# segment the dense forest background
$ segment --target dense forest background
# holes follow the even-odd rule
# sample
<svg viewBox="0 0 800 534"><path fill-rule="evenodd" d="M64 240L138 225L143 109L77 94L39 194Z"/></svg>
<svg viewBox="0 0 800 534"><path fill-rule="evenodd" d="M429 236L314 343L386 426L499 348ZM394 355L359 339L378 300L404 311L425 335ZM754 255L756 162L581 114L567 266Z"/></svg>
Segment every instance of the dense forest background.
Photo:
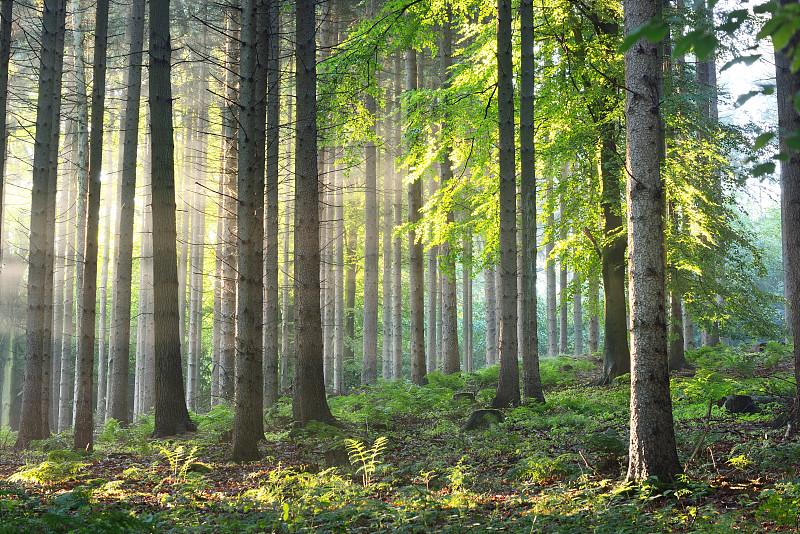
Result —
<svg viewBox="0 0 800 534"><path fill-rule="evenodd" d="M193 429L188 412L206 412L221 404L236 405L234 457L254 455L236 446L259 436L263 411L285 396L302 399L295 407L295 420L333 420L324 398L393 379L425 384L429 373L455 374L500 365L495 407L542 399L538 360L597 353L604 363L598 386L631 373L638 302L652 300L664 316L663 353L671 371L686 368L686 349L782 340L788 336L788 243L776 163L789 168L794 137L776 127L775 84L756 79L739 95L716 83L721 73L773 60L764 37L795 53L793 12L769 3L753 12L709 4L658 3L642 23L623 31L621 4L613 2L377 2L152 2L113 3L53 0L26 5L3 0L0 57L8 71L0 80L4 125L0 331L0 425L20 430L21 445L75 427L75 448L92 447L92 430L112 418L124 426L156 408L155 436ZM658 53L658 141L633 150L634 92L623 60L645 41ZM659 232L654 242L634 229L638 157L657 155ZM635 240L665 251L661 289L634 294ZM769 112L754 123L735 115L754 96Z"/></svg>

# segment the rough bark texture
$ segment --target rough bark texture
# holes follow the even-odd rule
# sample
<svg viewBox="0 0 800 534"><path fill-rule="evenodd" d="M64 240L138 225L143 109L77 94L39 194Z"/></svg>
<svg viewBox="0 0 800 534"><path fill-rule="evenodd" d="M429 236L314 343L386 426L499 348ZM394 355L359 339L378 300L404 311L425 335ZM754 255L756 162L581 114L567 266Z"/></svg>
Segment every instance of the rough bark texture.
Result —
<svg viewBox="0 0 800 534"><path fill-rule="evenodd" d="M544 402L539 369L539 346L537 334L537 273L536 269L537 251L537 226L534 130L534 86L533 7L533 0L520 0L521 46L520 141L520 161L521 175L520 182L521 204L521 254L523 259L522 280L522 327L520 340L523 372L522 381L524 398Z"/></svg>
<svg viewBox="0 0 800 534"><path fill-rule="evenodd" d="M50 428L44 428L44 419L42 398L44 354L50 347L50 325L46 324L46 287L48 275L52 279L52 272L47 273L47 216L50 182L51 146L55 124L53 111L60 97L60 73L58 67L58 33L64 31L65 7L63 0L49 0L43 6L41 48L41 64L38 91L36 130L34 144L33 179L31 202L27 324L24 377L22 396L22 411L16 448L26 448L32 440L48 437Z"/></svg>
<svg viewBox="0 0 800 534"><path fill-rule="evenodd" d="M800 74L791 71L791 59L787 54L797 46L800 37L796 33L785 48L775 52L777 97L778 103L779 139L781 152L788 154L788 160L781 163L782 206L785 219L783 231L786 241L786 248L788 263L788 278L790 290L790 308L796 311L800 308L800 234L800 152L788 148L787 139L791 133L800 131L800 116L793 100L800 90ZM794 372L796 384L800 384L800 313L791 313L791 334L794 344ZM800 387L795 395L793 411L795 427L800 426ZM793 3L788 0L781 0L781 6Z"/></svg>
<svg viewBox="0 0 800 534"><path fill-rule="evenodd" d="M267 33L261 30L267 25L268 7L266 0L242 0L242 8L240 73L241 77L240 97L237 234L238 265L235 394L232 460L237 461L250 461L259 458L257 443L263 436L263 364L262 360L263 288L264 200L266 121L267 65Z"/></svg>
<svg viewBox="0 0 800 534"><path fill-rule="evenodd" d="M499 126L499 180L500 234L499 238L501 287L500 304L501 329L499 347L499 378L496 394L490 405L495 408L518 404L520 399L517 334L517 279L516 270L517 254L516 231L516 195L514 121L514 92L512 84L513 70L512 63L511 0L497 0L497 11L498 118Z"/></svg>
<svg viewBox="0 0 800 534"><path fill-rule="evenodd" d="M12 33L13 0L3 0L0 4L0 276L2 273L2 269L6 239L4 233L4 210L5 200L4 191L7 145L7 112L9 65L11 47Z"/></svg>
<svg viewBox="0 0 800 534"><path fill-rule="evenodd" d="M264 351L263 367L264 383L264 407L270 407L279 399L279 335L280 321L278 271L279 174L280 77L280 43L279 39L280 7L277 1L269 1L267 7L267 32L268 46L267 79L266 140L267 146L266 163L266 185L265 228L266 245L265 258L265 306L263 339ZM260 32L265 33L261 27Z"/></svg>
<svg viewBox="0 0 800 534"><path fill-rule="evenodd" d="M172 96L170 76L170 61L171 49L169 23L169 0L151 0L149 12L150 32L149 94L151 127L151 155L153 267L154 305L153 311L155 348L154 353L155 414L154 437L162 437L197 430L189 416L185 401L181 361L181 347L179 329L176 217L174 169L174 149L172 115Z"/></svg>
<svg viewBox="0 0 800 534"><path fill-rule="evenodd" d="M296 333L295 370L293 398L293 416L302 426L312 420L332 422L333 418L326 400L323 367L319 266L320 262L318 205L319 183L317 168L316 82L315 3L310 0L298 0L296 4L296 82L297 104L295 163L295 283Z"/></svg>
<svg viewBox="0 0 800 534"><path fill-rule="evenodd" d="M664 185L660 175L660 150L659 83L660 60L657 45L645 39L641 39L625 53L626 114L628 224L630 314L632 326L631 413L628 479L645 480L655 475L660 482L671 482L681 470L676 449L669 385L667 342L664 229L665 217ZM627 0L624 5L626 34L656 17L655 3L644 0Z"/></svg>
<svg viewBox="0 0 800 534"><path fill-rule="evenodd" d="M113 385L108 394L109 398L108 417L116 419L123 427L128 425L128 405L127 407L130 339L133 230L136 183L136 164L138 149L138 126L140 113L142 48L143 44L145 1L141 0L134 0L131 5L131 12L129 21L130 35L128 63L125 75L126 97L124 127L122 134L123 149L118 242L115 275L117 282L115 299L115 332L109 369Z"/></svg>

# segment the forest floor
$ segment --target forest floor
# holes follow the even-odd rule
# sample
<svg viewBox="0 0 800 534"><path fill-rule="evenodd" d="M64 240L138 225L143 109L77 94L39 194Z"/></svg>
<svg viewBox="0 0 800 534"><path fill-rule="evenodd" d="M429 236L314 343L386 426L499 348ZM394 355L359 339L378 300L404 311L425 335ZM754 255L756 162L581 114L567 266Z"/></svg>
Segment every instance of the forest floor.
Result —
<svg viewBox="0 0 800 534"><path fill-rule="evenodd" d="M110 422L97 436L95 451L89 455L70 452L71 435L63 434L35 444L33 451L12 452L14 432L0 430L0 533L55 532L365 532L611 532L797 532L800 527L800 440L797 435L785 438L785 427L773 424L782 411L779 397L789 398L794 390L790 351L780 344L768 343L761 353L732 349L704 349L688 354L694 370L673 375L672 386L677 444L685 473L673 485L625 483L630 390L624 376L613 387L587 387L599 372L599 357L561 358L542 362L541 372L548 403L504 410L504 420L473 431L459 431L472 411L489 404L497 378L496 367L463 377L431 375L429 386L417 387L404 382L383 384L329 400L340 427L312 424L304 429L290 428L290 401L284 398L265 417L266 435L261 462L238 464L229 462L232 413L226 406L196 417L200 431L172 439L151 440L152 418L128 430ZM709 401L736 394L773 396L777 402L760 406L759 414L733 414Z"/></svg>

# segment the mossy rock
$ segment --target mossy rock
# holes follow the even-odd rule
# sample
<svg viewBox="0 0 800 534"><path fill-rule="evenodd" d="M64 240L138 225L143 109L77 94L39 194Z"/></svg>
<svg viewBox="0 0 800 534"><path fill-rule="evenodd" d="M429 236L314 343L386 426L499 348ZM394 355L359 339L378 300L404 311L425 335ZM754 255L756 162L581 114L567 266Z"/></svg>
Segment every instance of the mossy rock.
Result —
<svg viewBox="0 0 800 534"><path fill-rule="evenodd" d="M477 430L487 429L494 425L504 421L505 417L501 411L493 409L481 409L473 412L461 428L462 432Z"/></svg>

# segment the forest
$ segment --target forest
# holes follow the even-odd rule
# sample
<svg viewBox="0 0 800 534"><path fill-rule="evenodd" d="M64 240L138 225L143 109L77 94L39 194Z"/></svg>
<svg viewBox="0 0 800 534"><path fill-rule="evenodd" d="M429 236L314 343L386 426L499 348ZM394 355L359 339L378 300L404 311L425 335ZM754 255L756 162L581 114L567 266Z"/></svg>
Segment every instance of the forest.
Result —
<svg viewBox="0 0 800 534"><path fill-rule="evenodd" d="M0 2L0 532L795 532L800 530L800 313L800 211L800 4L787 0L736 2L665 0L222 0L37 0Z"/></svg>

